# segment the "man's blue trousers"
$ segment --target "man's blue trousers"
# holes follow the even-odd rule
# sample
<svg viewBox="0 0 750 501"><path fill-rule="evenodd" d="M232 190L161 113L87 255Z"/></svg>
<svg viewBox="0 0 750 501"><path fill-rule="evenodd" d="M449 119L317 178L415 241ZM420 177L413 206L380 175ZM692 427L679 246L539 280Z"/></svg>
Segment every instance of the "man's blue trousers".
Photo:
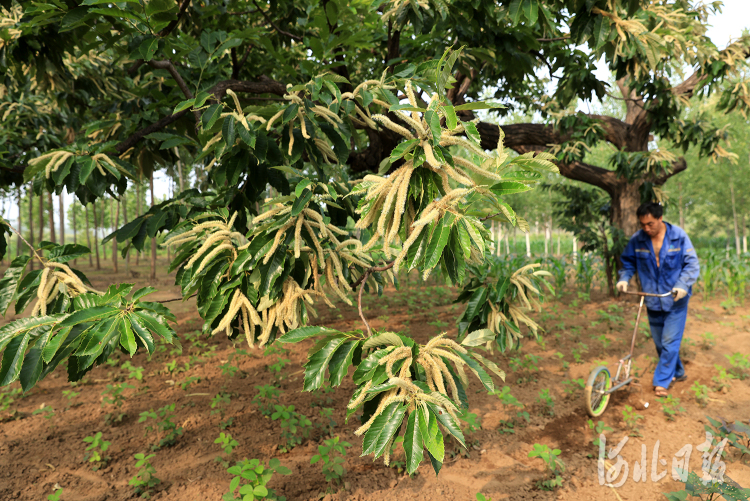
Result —
<svg viewBox="0 0 750 501"><path fill-rule="evenodd" d="M651 333L659 358L653 377L653 386L668 388L672 382L672 379L682 377L685 373L684 366L679 356L680 347L685 328L688 309L686 303L684 307L677 310L665 311L647 311Z"/></svg>

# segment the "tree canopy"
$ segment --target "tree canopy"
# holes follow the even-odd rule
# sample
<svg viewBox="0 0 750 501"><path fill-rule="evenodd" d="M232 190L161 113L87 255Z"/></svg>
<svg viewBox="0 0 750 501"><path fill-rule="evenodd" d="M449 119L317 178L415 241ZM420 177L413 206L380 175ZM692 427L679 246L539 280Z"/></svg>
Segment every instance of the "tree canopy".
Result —
<svg viewBox="0 0 750 501"><path fill-rule="evenodd" d="M490 236L483 222L489 218L528 231L528 223L504 198L531 190L545 173L555 172L599 186L613 198L612 219L628 231L627 209L686 164L672 152L648 147L652 133L682 148L699 145L701 155L728 156L721 144L726 131L698 117L680 116L691 95L722 90L722 109L747 109L746 86L717 84L741 76L746 39L720 51L704 36L709 6L683 1L596 0L428 1L287 1L103 0L26 2L4 1L0 31L0 66L3 70L1 183L33 183L34 192L73 192L81 203L122 195L131 181L150 177L155 170L189 157L203 184L156 205L107 236L125 245L123 252L142 249L146 238L163 234L176 255L170 267L185 299L195 296L206 334L243 335L250 345L318 338L305 365L305 390L340 384L353 364L356 390L349 405L350 414L361 408L364 454L386 455L403 420L409 472L417 468L424 448L437 472L444 457L442 430L463 442L455 412L466 403L467 366L489 391L500 369L472 348L494 343L501 351L519 346L523 330L536 333L536 325L525 313L542 299L543 273L528 265L516 271L486 263ZM19 380L26 391L66 360L70 379L77 380L116 349L132 355L140 348L152 352L155 339L174 340L168 307L143 299L155 289L116 283L100 292L67 263L89 251L83 246L42 243L15 260L0 283L0 310L31 308L32 315L0 328L0 385ZM361 308L362 293L379 291L403 269L416 270L425 278L435 271L464 288L458 300L467 304L458 324L462 345L440 336L421 346L406 335L372 331ZM626 119L570 111L578 101L613 92L592 72L600 56L610 64L627 107ZM308 325L316 302L331 304L330 296L350 304L356 292L364 330L346 333ZM502 116L516 110L539 115L545 122L497 126L474 117L479 109ZM603 140L616 146L612 170L585 163L586 151ZM672 83L687 65L697 68L682 83ZM552 95L540 67L556 82ZM25 269L31 258L43 265L38 271Z"/></svg>

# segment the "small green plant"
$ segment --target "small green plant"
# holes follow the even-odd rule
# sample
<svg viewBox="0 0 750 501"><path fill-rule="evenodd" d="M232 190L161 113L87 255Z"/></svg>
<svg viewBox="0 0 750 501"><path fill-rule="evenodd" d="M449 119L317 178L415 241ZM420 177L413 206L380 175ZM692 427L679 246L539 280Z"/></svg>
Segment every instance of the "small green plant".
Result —
<svg viewBox="0 0 750 501"><path fill-rule="evenodd" d="M662 404L662 409L668 421L674 421L677 415L682 413L685 409L680 405L680 399L671 395L669 395L666 397L657 398L657 401Z"/></svg>
<svg viewBox="0 0 750 501"><path fill-rule="evenodd" d="M255 386L259 393L250 401L258 406L262 415L269 416L274 413L274 406L278 403L281 392L278 388L272 385Z"/></svg>
<svg viewBox="0 0 750 501"><path fill-rule="evenodd" d="M152 445L151 449L154 451L174 445L179 437L183 432L183 428L178 426L172 421L174 417L175 403L164 406L157 411L152 410L141 412L138 422L140 423L145 422L149 419L156 420L156 428L162 436L159 442ZM147 434L155 429L152 425L147 425L145 429Z"/></svg>
<svg viewBox="0 0 750 501"><path fill-rule="evenodd" d="M102 407L108 406L112 406L112 411L106 414L105 415L105 424L110 425L116 422L121 422L126 415L127 414L119 412L119 410L127 398L122 393L127 389L133 389L135 386L123 383L119 383L115 384L107 384L105 391L102 392Z"/></svg>
<svg viewBox="0 0 750 501"><path fill-rule="evenodd" d="M637 436L642 436L639 430L638 425L638 421L645 419L642 415L637 413L635 409L632 406L626 405L622 411L623 417L623 421L626 427L629 431L629 435L634 437Z"/></svg>
<svg viewBox="0 0 750 501"><path fill-rule="evenodd" d="M567 395L571 395L578 394L585 389L585 380L582 378L577 378L579 379L565 380L563 381L564 391Z"/></svg>
<svg viewBox="0 0 750 501"><path fill-rule="evenodd" d="M715 364L714 367L719 373L711 378L715 385L714 388L715 391L720 391L725 393L732 387L730 382L732 379L736 379L734 375L730 373L721 365Z"/></svg>
<svg viewBox="0 0 750 501"><path fill-rule="evenodd" d="M201 381L201 378L197 376L190 376L186 378L180 383L181 388L185 391L189 391L190 386L194 383L197 383Z"/></svg>
<svg viewBox="0 0 750 501"><path fill-rule="evenodd" d="M609 348L611 341L606 335L607 334L603 334L597 337L597 338L605 349Z"/></svg>
<svg viewBox="0 0 750 501"><path fill-rule="evenodd" d="M137 367L132 365L130 361L127 361L121 365L121 369L128 371L128 379L135 379L141 381L143 377L144 368L139 366Z"/></svg>
<svg viewBox="0 0 750 501"><path fill-rule="evenodd" d="M515 426L522 424L516 418L521 416L522 413L517 411L517 409L523 409L523 404L515 397L510 392L510 386L504 386L501 391L495 390L489 393L492 395L496 395L499 399L504 408L505 412L511 417L515 411L516 416L500 421L501 426L500 431L505 434L511 434L515 433ZM527 412L523 412L526 417L526 423L530 420Z"/></svg>
<svg viewBox="0 0 750 501"><path fill-rule="evenodd" d="M536 400L540 407L540 414L545 415L554 416L554 400L551 394L549 389L545 388L540 391L538 395Z"/></svg>
<svg viewBox="0 0 750 501"><path fill-rule="evenodd" d="M539 458L543 460L547 468L548 473L552 478L538 482L537 487L543 490L552 490L561 486L563 480L560 474L563 472L565 467L563 461L558 457L561 453L561 449L551 449L545 444L534 443L533 450L528 453L528 458Z"/></svg>
<svg viewBox="0 0 750 501"><path fill-rule="evenodd" d="M111 458L105 454L111 443L102 439L102 432L98 432L93 436L88 436L83 439L84 442L89 444L85 451L84 459L90 463L97 463L91 468L94 472L107 463Z"/></svg>
<svg viewBox="0 0 750 501"><path fill-rule="evenodd" d="M270 501L281 501L286 499L282 497L277 497L275 491L266 487L274 474L290 475L292 471L281 465L277 458L272 458L267 467L257 459L244 459L226 470L235 477L230 481L229 492L224 494L221 501L252 501L256 499L262 499Z"/></svg>
<svg viewBox="0 0 750 501"><path fill-rule="evenodd" d="M465 432L473 432L477 431L481 429L481 419L475 413L471 413L468 409L462 409L460 414L458 416L466 425L464 429Z"/></svg>
<svg viewBox="0 0 750 501"><path fill-rule="evenodd" d="M230 455L235 447L240 444L228 433L221 432L218 438L214 440L214 444L219 444L226 455ZM220 462L226 469L229 463L226 459L221 456L217 456L215 459L216 462Z"/></svg>
<svg viewBox="0 0 750 501"><path fill-rule="evenodd" d="M476 496L477 501L492 501L491 497L485 495L481 493L477 493Z"/></svg>
<svg viewBox="0 0 750 501"><path fill-rule="evenodd" d="M332 436L333 430L337 424L333 417L333 408L325 407L319 409L320 418L322 422L318 426L322 429L323 435Z"/></svg>
<svg viewBox="0 0 750 501"><path fill-rule="evenodd" d="M701 407L705 407L709 401L709 395L708 397L709 388L705 385L701 384L697 381L694 381L690 389L694 393L696 401Z"/></svg>
<svg viewBox="0 0 750 501"><path fill-rule="evenodd" d="M75 391L71 389L72 390L64 390L62 391L63 397L67 399L68 402L66 406L66 410L72 407L75 407L81 404L80 403L74 404L71 401L75 398L80 395L80 392L75 392Z"/></svg>
<svg viewBox="0 0 750 501"><path fill-rule="evenodd" d="M136 461L135 468L139 469L135 476L129 480L129 485L133 487L135 494L143 498L150 498L152 489L162 481L155 477L156 469L150 464L150 459L156 456L153 453L147 456L139 452L133 456Z"/></svg>
<svg viewBox="0 0 750 501"><path fill-rule="evenodd" d="M738 421L731 423L726 422L722 417L720 421L706 416L710 424L704 425L705 431L709 432L714 436L712 447L716 446L720 441L726 438L728 443L737 449L741 453L740 460L746 455L750 455L750 426ZM728 454L725 448L724 455Z"/></svg>
<svg viewBox="0 0 750 501"><path fill-rule="evenodd" d="M220 422L219 425L220 429L225 430L233 425L233 421L234 417L230 417L225 420Z"/></svg>
<svg viewBox="0 0 750 501"><path fill-rule="evenodd" d="M223 419L226 410L225 407L231 402L231 398L230 394L222 392L218 392L213 398L211 402L211 410L210 414L213 415L219 413Z"/></svg>
<svg viewBox="0 0 750 501"><path fill-rule="evenodd" d="M275 411L270 418L275 421L279 420L282 431L281 435L284 443L280 449L281 452L287 452L297 445L301 444L304 438L308 438L312 427L311 421L304 415L295 411L295 406L274 405Z"/></svg>
<svg viewBox="0 0 750 501"><path fill-rule="evenodd" d="M346 473L344 466L346 453L346 449L352 446L347 442L341 441L339 436L325 440L323 445L318 445L318 453L311 458L310 464L313 465L320 461L323 461L322 471L328 484L340 484L343 477Z"/></svg>
<svg viewBox="0 0 750 501"><path fill-rule="evenodd" d="M60 498L63 492L63 488L57 488L54 493L48 495L47 497L47 501L60 501Z"/></svg>
<svg viewBox="0 0 750 501"><path fill-rule="evenodd" d="M21 394L22 390L19 388L14 388L6 391L0 392L0 411L6 411L15 400L15 396Z"/></svg>
<svg viewBox="0 0 750 501"><path fill-rule="evenodd" d="M700 336L701 340L700 339L699 346L704 350L710 350L715 344L715 337L711 332L706 332Z"/></svg>
<svg viewBox="0 0 750 501"><path fill-rule="evenodd" d="M222 376L230 378L230 379L234 377L237 372L239 371L239 367L232 364L231 361L226 362L226 363L219 365L222 373Z"/></svg>
<svg viewBox="0 0 750 501"><path fill-rule="evenodd" d="M731 374L737 379L744 380L750 376L750 355L746 355L738 352L731 355L728 354L724 356L729 360L731 367L728 371Z"/></svg>
<svg viewBox="0 0 750 501"><path fill-rule="evenodd" d="M274 363L268 366L268 370L271 372L275 379L281 379L281 372L291 360L277 356L277 361Z"/></svg>
<svg viewBox="0 0 750 501"><path fill-rule="evenodd" d="M594 437L592 443L594 446L597 453L598 454L600 443L600 435L613 430L613 428L607 426L605 422L600 420L596 424L590 418L587 422L589 429L594 433Z"/></svg>

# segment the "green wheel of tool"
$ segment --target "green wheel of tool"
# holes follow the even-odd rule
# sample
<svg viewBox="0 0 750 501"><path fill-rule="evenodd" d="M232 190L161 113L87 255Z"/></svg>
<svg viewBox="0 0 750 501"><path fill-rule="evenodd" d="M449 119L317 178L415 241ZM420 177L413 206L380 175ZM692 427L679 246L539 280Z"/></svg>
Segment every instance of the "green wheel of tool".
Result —
<svg viewBox="0 0 750 501"><path fill-rule="evenodd" d="M591 417L598 417L605 411L610 399L610 394L605 392L612 387L611 377L608 369L603 366L599 366L590 373L585 389L586 410Z"/></svg>

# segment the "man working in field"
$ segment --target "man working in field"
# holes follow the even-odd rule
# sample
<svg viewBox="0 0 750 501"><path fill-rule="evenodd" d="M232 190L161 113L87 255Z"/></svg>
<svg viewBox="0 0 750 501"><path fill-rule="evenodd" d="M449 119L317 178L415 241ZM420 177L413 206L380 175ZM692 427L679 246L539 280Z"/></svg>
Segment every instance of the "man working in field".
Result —
<svg viewBox="0 0 750 501"><path fill-rule="evenodd" d="M653 378L654 389L657 397L667 396L667 390L673 381L683 381L687 379L679 353L687 317L689 297L692 293L692 286L699 276L699 262L691 241L682 228L663 221L663 207L656 203L643 203L636 212L642 229L633 235L621 256L622 262L617 289L622 292L627 292L629 279L638 272L643 292L661 294L671 291L673 295L663 298L649 297L645 299L652 338L655 344L659 359Z"/></svg>

